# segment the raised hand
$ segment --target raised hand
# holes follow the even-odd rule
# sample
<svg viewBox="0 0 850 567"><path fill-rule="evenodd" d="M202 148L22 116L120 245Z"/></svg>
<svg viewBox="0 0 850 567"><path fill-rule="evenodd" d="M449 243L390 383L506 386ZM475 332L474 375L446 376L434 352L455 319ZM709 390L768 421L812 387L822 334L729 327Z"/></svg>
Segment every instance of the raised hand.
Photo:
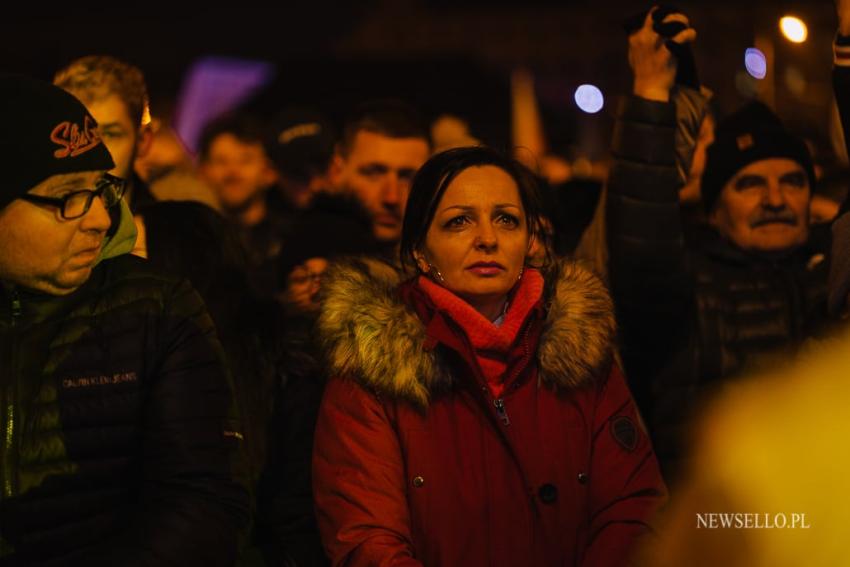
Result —
<svg viewBox="0 0 850 567"><path fill-rule="evenodd" d="M633 94L646 99L667 102L672 88L675 82L677 61L665 44L668 39L658 34L653 28L653 13L658 8L653 8L647 15L641 29L629 37L629 62L634 74ZM669 40L681 44L692 42L696 39L696 30L689 26L689 22L685 14L675 13L667 16L662 23L680 22L687 27ZM836 0L842 3L850 4L850 0Z"/></svg>

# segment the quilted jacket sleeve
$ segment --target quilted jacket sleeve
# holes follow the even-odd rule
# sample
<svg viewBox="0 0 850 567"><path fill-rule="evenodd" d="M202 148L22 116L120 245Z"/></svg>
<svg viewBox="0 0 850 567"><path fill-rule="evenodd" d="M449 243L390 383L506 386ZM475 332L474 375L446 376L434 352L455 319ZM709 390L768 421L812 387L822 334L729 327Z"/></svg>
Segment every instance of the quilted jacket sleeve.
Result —
<svg viewBox="0 0 850 567"><path fill-rule="evenodd" d="M403 458L396 432L382 404L371 394L351 380L333 378L327 385L319 415L313 454L313 490L319 526L324 547L334 566L394 566L413 567L422 565L413 556L408 508L405 490Z"/></svg>
<svg viewBox="0 0 850 567"><path fill-rule="evenodd" d="M656 313L662 305L669 310L664 315L675 317L675 309L688 294L688 283L685 262L685 246L678 195L681 184L676 168L676 152L675 148L676 116L674 105L631 97L622 104L613 136L612 147L613 160L608 183L607 221L612 291L618 308L637 311L648 308Z"/></svg>
<svg viewBox="0 0 850 567"><path fill-rule="evenodd" d="M692 273L689 266L678 195L681 182L676 167L676 110L674 104L651 101L631 96L621 106L612 142L613 159L608 185L606 229L609 248L609 276L620 332L620 344L624 367L637 402L646 415L653 416L654 380L669 364L671 355L682 351L693 327L694 299Z"/></svg>
<svg viewBox="0 0 850 567"><path fill-rule="evenodd" d="M667 492L648 435L620 370L616 366L599 390L593 421L592 460L589 474L590 522L582 565L586 567L602 567L623 565L634 551L639 540L650 533L650 521L667 499Z"/></svg>

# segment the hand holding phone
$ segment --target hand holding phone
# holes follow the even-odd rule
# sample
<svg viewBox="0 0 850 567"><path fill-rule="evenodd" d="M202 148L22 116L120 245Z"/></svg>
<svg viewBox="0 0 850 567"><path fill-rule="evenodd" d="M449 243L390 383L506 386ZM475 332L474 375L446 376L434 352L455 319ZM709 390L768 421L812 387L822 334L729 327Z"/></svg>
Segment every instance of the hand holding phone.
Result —
<svg viewBox="0 0 850 567"><path fill-rule="evenodd" d="M629 35L629 61L635 76L633 94L652 100L668 101L670 89L676 84L699 89L699 82L690 44L696 39L696 31L690 26L688 18L680 11L668 6L655 6L650 10L629 18L623 25Z"/></svg>

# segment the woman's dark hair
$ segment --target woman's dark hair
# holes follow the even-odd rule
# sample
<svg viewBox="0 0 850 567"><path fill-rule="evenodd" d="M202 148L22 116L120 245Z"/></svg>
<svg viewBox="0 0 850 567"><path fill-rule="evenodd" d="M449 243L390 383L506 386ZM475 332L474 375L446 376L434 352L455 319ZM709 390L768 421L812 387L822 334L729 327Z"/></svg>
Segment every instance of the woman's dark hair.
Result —
<svg viewBox="0 0 850 567"><path fill-rule="evenodd" d="M516 183L525 213L530 238L535 238L545 251L544 268L551 264L551 236L545 225L547 221L541 191L532 173L519 162L503 153L484 146L453 148L432 156L418 171L413 180L404 218L400 246L401 263L407 267L417 266L413 253L421 248L436 211L437 206L450 183L463 171L471 167L494 166L508 173Z"/></svg>
<svg viewBox="0 0 850 567"><path fill-rule="evenodd" d="M244 446L253 479L258 476L266 457L266 431L279 372L282 319L276 302L260 298L249 283L244 247L233 229L221 215L204 204L187 201L166 201L145 206L136 211L144 219L149 263L159 270L187 278L202 297L216 326L234 382L234 393L240 412L245 435Z"/></svg>

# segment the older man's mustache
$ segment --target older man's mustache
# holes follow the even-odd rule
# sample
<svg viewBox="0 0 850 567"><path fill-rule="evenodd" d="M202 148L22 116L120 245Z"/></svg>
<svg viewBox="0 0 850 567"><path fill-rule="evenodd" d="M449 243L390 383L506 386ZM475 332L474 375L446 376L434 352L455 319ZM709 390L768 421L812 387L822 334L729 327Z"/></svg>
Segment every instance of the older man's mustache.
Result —
<svg viewBox="0 0 850 567"><path fill-rule="evenodd" d="M751 222L751 229L770 224L786 224L792 226L796 226L798 222L797 216L791 212L781 212L777 213L765 213L761 215L756 219Z"/></svg>

